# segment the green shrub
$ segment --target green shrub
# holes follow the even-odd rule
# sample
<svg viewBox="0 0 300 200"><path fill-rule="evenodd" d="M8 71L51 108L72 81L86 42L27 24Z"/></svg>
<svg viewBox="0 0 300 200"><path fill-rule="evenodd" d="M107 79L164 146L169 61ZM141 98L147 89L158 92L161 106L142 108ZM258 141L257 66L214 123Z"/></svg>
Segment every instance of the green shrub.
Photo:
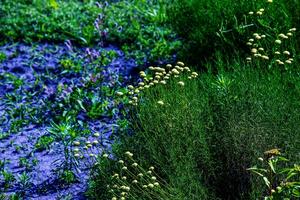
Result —
<svg viewBox="0 0 300 200"><path fill-rule="evenodd" d="M109 42L120 44L121 48L127 56L133 58L141 65L147 61L150 62L158 62L172 59L172 56L179 50L181 43L177 38L176 34L166 23L166 11L165 9L166 3L160 0L156 1L152 0L148 1L142 0L128 0L124 1L120 1L110 4L102 9L103 18L103 23L99 24L101 30L108 29L107 38Z"/></svg>
<svg viewBox="0 0 300 200"><path fill-rule="evenodd" d="M76 42L84 44L88 43L89 44L95 39L96 32L94 29L93 23L99 11L99 9L94 5L94 1L85 2L65 0L58 1L42 0L18 1L3 0L0 6L0 39L8 41L17 41L22 40L27 42L38 41L43 41L60 42L69 39L75 40Z"/></svg>
<svg viewBox="0 0 300 200"><path fill-rule="evenodd" d="M261 197L262 188L257 179L252 179L247 168L257 163L257 158L261 152L272 147L278 147L289 153L288 158L295 161L299 158L298 149L300 138L298 121L300 108L298 99L300 98L299 79L297 75L275 69L270 71L259 68L249 68L243 61L237 60L232 63L222 62L220 58L218 63L220 70L218 75L207 73L202 74L194 81L187 75L171 78L166 85L162 84L143 90L137 99L132 97L134 113L129 113L131 125L134 135L124 135L121 139L120 150L128 149L137 155L139 162L147 164L156 163L160 175L175 186L175 188L185 195L186 199L216 199L216 195L222 199L255 199ZM221 71L225 64L230 66L231 71ZM149 82L149 75L141 73ZM184 88L178 81L183 81ZM134 103L135 99L142 103ZM140 90L141 86L136 86Z"/></svg>
<svg viewBox="0 0 300 200"><path fill-rule="evenodd" d="M249 32L264 32L267 36L279 34L280 32L288 30L292 25L296 25L299 29L298 23L300 16L300 3L292 0L274 0L272 4L266 1L252 1L244 0L240 1L224 0L174 0L168 7L168 13L169 21L180 36L185 39L183 50L183 59L198 64L210 60L215 56L216 51L222 51L222 54L232 56L237 52L244 53L247 49L244 42L247 36L249 36ZM265 9L262 16L256 14L259 9ZM252 11L253 15L247 14Z"/></svg>
<svg viewBox="0 0 300 200"><path fill-rule="evenodd" d="M279 149L272 149L264 152L264 158L260 157L259 159L261 163L259 167L255 166L248 169L249 170L262 178L267 190L267 196L263 198L266 200L275 200L288 199L292 198L293 199L300 198L300 165L295 164L291 167L284 168L282 164L284 162L288 162L288 159L282 156Z"/></svg>
<svg viewBox="0 0 300 200"><path fill-rule="evenodd" d="M97 163L93 172L92 177L87 194L91 199L110 199L115 200L119 199L142 200L152 200L156 199L158 200L162 199L166 200L171 199L175 199L171 192L172 187L166 184L155 172L155 168L151 165L149 168L145 168L136 162L132 153L127 151L124 157L124 152L122 155L118 155L119 160L115 160L115 158L109 158L107 153L97 157Z"/></svg>

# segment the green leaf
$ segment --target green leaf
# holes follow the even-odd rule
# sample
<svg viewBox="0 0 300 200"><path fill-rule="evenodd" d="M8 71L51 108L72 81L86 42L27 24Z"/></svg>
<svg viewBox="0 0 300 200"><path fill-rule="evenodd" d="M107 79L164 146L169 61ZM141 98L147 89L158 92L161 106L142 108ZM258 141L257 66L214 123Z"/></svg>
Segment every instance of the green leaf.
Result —
<svg viewBox="0 0 300 200"><path fill-rule="evenodd" d="M81 100L77 100L78 103L81 109L83 109L86 113L86 110L83 105Z"/></svg>
<svg viewBox="0 0 300 200"><path fill-rule="evenodd" d="M270 187L270 181L265 177L263 177L263 179L265 183L268 187L269 189Z"/></svg>
<svg viewBox="0 0 300 200"><path fill-rule="evenodd" d="M272 161L270 160L268 163L268 164L273 172L276 173L274 166Z"/></svg>

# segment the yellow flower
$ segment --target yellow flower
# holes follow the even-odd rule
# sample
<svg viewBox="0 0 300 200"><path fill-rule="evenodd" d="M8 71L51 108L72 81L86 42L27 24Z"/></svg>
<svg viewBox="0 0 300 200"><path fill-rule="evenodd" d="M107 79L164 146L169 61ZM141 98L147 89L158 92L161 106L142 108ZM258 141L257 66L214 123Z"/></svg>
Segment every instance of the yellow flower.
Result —
<svg viewBox="0 0 300 200"><path fill-rule="evenodd" d="M285 63L290 64L293 62L290 60L286 60Z"/></svg>
<svg viewBox="0 0 300 200"><path fill-rule="evenodd" d="M282 33L278 35L278 36L282 38L287 39L288 37Z"/></svg>
<svg viewBox="0 0 300 200"><path fill-rule="evenodd" d="M127 151L126 153L125 151L125 155L129 157L133 157L133 154L131 152Z"/></svg>
<svg viewBox="0 0 300 200"><path fill-rule="evenodd" d="M198 76L198 73L196 72L192 72L193 77L194 76Z"/></svg>
<svg viewBox="0 0 300 200"><path fill-rule="evenodd" d="M284 51L283 54L288 55L290 55L290 52L288 51Z"/></svg>
<svg viewBox="0 0 300 200"><path fill-rule="evenodd" d="M260 57L266 60L269 60L269 57L265 55L263 55Z"/></svg>
<svg viewBox="0 0 300 200"><path fill-rule="evenodd" d="M118 91L117 93L116 91L116 95L119 96L123 96L124 94L123 93Z"/></svg>
<svg viewBox="0 0 300 200"><path fill-rule="evenodd" d="M262 8L258 11L263 12L264 12L264 9Z"/></svg>
<svg viewBox="0 0 300 200"><path fill-rule="evenodd" d="M74 157L78 157L76 158L80 157L80 154L76 153L75 155L74 153Z"/></svg>
<svg viewBox="0 0 300 200"><path fill-rule="evenodd" d="M132 165L133 167L137 167L139 165L137 163L133 163Z"/></svg>
<svg viewBox="0 0 300 200"><path fill-rule="evenodd" d="M95 134L94 132L94 137L99 137L100 135L97 131Z"/></svg>
<svg viewBox="0 0 300 200"><path fill-rule="evenodd" d="M177 69L172 69L172 73L178 75L180 74Z"/></svg>
<svg viewBox="0 0 300 200"><path fill-rule="evenodd" d="M183 86L186 84L182 81L180 81L179 80L178 85Z"/></svg>
<svg viewBox="0 0 300 200"><path fill-rule="evenodd" d="M272 0L267 0L268 3L272 3L274 1Z"/></svg>
<svg viewBox="0 0 300 200"><path fill-rule="evenodd" d="M149 70L153 70L152 71L155 69L152 65L151 67L150 65Z"/></svg>
<svg viewBox="0 0 300 200"><path fill-rule="evenodd" d="M132 97L133 100L136 101L139 99L136 97Z"/></svg>
<svg viewBox="0 0 300 200"><path fill-rule="evenodd" d="M166 81L162 80L161 82L160 80L160 83L166 85Z"/></svg>
<svg viewBox="0 0 300 200"><path fill-rule="evenodd" d="M257 39L258 40L262 39L261 38L261 36L258 35L254 37Z"/></svg>
<svg viewBox="0 0 300 200"><path fill-rule="evenodd" d="M275 43L280 44L282 43L281 40L277 39L279 40L275 40Z"/></svg>
<svg viewBox="0 0 300 200"><path fill-rule="evenodd" d="M293 34L290 32L287 33L288 36L292 36Z"/></svg>
<svg viewBox="0 0 300 200"><path fill-rule="evenodd" d="M274 52L276 55L280 55L280 53L281 52L278 51Z"/></svg>
<svg viewBox="0 0 300 200"><path fill-rule="evenodd" d="M255 13L251 11L247 14L252 15Z"/></svg>
<svg viewBox="0 0 300 200"><path fill-rule="evenodd" d="M296 31L296 28L293 28L289 29L289 31L294 32Z"/></svg>
<svg viewBox="0 0 300 200"><path fill-rule="evenodd" d="M177 64L183 67L184 65L184 63L180 61L178 62L177 63Z"/></svg>
<svg viewBox="0 0 300 200"><path fill-rule="evenodd" d="M173 66L171 64L167 64L166 66L167 68L171 68Z"/></svg>
<svg viewBox="0 0 300 200"><path fill-rule="evenodd" d="M106 154L101 155L103 156L101 157L108 158L109 155L105 153Z"/></svg>
<svg viewBox="0 0 300 200"><path fill-rule="evenodd" d="M94 140L92 143L95 145L99 143L97 140Z"/></svg>
<svg viewBox="0 0 300 200"><path fill-rule="evenodd" d="M160 100L161 101L156 102L160 105L164 105L164 102Z"/></svg>
<svg viewBox="0 0 300 200"><path fill-rule="evenodd" d="M74 141L73 144L75 146L79 146L80 144L80 142L78 141Z"/></svg>
<svg viewBox="0 0 300 200"><path fill-rule="evenodd" d="M253 54L257 53L257 49L256 48L252 48L254 49L251 49L251 53L255 53Z"/></svg>
<svg viewBox="0 0 300 200"><path fill-rule="evenodd" d="M257 50L261 51L264 51L264 48L260 48Z"/></svg>
<svg viewBox="0 0 300 200"><path fill-rule="evenodd" d="M260 15L264 14L262 13L264 12L259 11L255 14Z"/></svg>
<svg viewBox="0 0 300 200"><path fill-rule="evenodd" d="M133 89L135 88L131 85L128 85L128 89L134 90Z"/></svg>

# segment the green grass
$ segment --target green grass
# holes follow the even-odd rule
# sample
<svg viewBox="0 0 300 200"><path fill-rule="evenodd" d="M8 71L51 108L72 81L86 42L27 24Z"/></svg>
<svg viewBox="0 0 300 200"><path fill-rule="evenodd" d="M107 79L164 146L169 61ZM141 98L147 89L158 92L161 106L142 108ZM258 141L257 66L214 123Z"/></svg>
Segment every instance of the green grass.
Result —
<svg viewBox="0 0 300 200"><path fill-rule="evenodd" d="M292 0L274 0L273 3L268 3L267 0L255 1L241 0L243 1L221 0L210 1L204 0L173 0L168 7L167 14L169 21L184 40L181 55L181 59L190 63L196 64L210 62L212 58L216 58L215 52L221 51L225 55L232 56L232 52L247 53L247 48L244 42L251 32L263 33L271 37L282 32L286 31L293 26L299 27L300 11L300 2ZM255 13L263 8L265 10L261 16ZM248 15L250 11L254 12L254 15ZM300 46L295 44L298 51Z"/></svg>
<svg viewBox="0 0 300 200"><path fill-rule="evenodd" d="M70 39L82 44L89 44L94 41L95 41L97 33L94 29L93 23L98 14L99 10L94 4L94 1L85 1L85 2L65 0L66 1L34 0L22 1L18 0L14 1L5 0L1 2L0 11L0 21L1 25L0 30L0 39L3 41L24 41L29 43L33 41L42 41L61 42Z"/></svg>
<svg viewBox="0 0 300 200"><path fill-rule="evenodd" d="M135 113L130 120L134 135L121 137L120 144L117 148L118 153L130 150L135 154L140 162L148 165L154 164L161 176L176 188L178 194L184 194L184 199L214 199L218 197L222 199L254 199L262 196L260 182L252 178L246 169L256 164L259 156L265 151L272 148L280 148L292 162L297 162L299 158L300 127L298 123L299 116L300 80L299 75L277 70L269 71L251 67L242 61L238 60L229 64L234 69L230 71L221 71L217 74L203 73L195 80L189 80L186 75L174 78L166 85L158 85L142 92L141 103L134 109ZM184 81L185 87L180 86L177 81ZM226 63L217 63L223 68ZM165 105L160 105L157 101L163 101Z"/></svg>

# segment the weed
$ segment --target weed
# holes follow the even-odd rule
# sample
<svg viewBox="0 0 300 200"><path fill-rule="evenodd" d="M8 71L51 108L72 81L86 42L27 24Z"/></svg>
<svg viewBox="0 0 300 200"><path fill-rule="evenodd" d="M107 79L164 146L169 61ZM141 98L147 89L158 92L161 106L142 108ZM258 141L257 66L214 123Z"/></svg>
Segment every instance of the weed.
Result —
<svg viewBox="0 0 300 200"><path fill-rule="evenodd" d="M276 200L294 198L300 198L300 180L299 182L300 174L300 166L296 164L292 167L283 167L282 162L288 162L288 159L282 156L279 149L272 149L265 152L265 158L258 158L261 162L262 167L255 166L248 169L249 170L257 175L263 179L264 183L267 188L268 192L267 196L263 199L270 200Z"/></svg>

